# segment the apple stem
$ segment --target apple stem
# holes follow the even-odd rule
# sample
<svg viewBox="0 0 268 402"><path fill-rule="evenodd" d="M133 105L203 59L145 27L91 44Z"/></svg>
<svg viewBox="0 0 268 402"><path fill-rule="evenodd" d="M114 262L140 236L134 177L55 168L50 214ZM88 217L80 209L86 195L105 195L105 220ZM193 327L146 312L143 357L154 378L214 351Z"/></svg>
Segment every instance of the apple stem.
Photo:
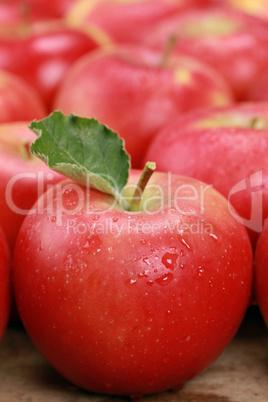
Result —
<svg viewBox="0 0 268 402"><path fill-rule="evenodd" d="M174 36L170 36L167 41L164 50L163 54L161 58L160 65L160 67L165 67L168 63L168 61L177 41L177 38Z"/></svg>
<svg viewBox="0 0 268 402"><path fill-rule="evenodd" d="M258 116L253 116L251 120L250 121L250 125L249 123L250 128L256 129L258 130L266 128L266 125L263 119Z"/></svg>
<svg viewBox="0 0 268 402"><path fill-rule="evenodd" d="M22 19L22 23L20 27L20 34L24 35L25 37L28 33L29 35L30 29L31 17L30 10L29 6L26 5L22 3L19 7L20 7L20 11L19 9Z"/></svg>
<svg viewBox="0 0 268 402"><path fill-rule="evenodd" d="M130 204L129 210L133 212L140 210L140 205L142 198L143 193L146 186L149 180L154 172L156 168L156 166L155 162L147 162L143 170L139 180L136 187L132 198Z"/></svg>

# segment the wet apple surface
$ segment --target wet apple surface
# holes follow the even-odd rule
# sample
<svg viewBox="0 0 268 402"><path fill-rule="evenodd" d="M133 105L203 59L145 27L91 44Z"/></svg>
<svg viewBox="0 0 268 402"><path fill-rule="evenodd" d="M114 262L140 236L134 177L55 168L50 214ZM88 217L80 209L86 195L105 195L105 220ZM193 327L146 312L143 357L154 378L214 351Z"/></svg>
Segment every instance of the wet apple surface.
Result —
<svg viewBox="0 0 268 402"><path fill-rule="evenodd" d="M132 210L132 200L125 205L121 198L69 180L57 184L40 198L24 221L17 239L13 268L14 287L19 312L26 329L36 346L57 371L76 385L94 392L121 395L143 395L181 387L215 360L232 339L240 325L251 300L253 266L251 245L245 228L231 216L226 199L205 183L185 177L155 172L143 190L142 197ZM71 124L74 141L87 141L83 135L78 139L77 126L83 132L88 125L91 131L94 121L71 116L64 117L58 112L42 122L33 123L32 128L43 131L31 149L40 154L49 150L45 146L47 139L52 136L51 127L60 127L58 119ZM124 201L132 198L142 171L131 171L122 193ZM56 170L62 168L62 162L55 163L56 147L48 157L54 160ZM66 157L76 158L70 143L67 156L58 155L67 162ZM53 138L64 142L61 129ZM106 134L110 140L114 135L105 129L98 136ZM120 167L127 159L123 153L121 162Z"/></svg>

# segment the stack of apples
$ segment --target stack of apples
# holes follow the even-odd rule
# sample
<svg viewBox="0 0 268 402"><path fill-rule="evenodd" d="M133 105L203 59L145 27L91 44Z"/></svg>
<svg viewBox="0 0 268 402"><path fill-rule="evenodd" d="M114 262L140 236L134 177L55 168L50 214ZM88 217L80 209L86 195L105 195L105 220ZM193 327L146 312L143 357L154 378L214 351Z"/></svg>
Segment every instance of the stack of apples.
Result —
<svg viewBox="0 0 268 402"><path fill-rule="evenodd" d="M0 7L0 340L4 334L13 311L17 312L33 342L54 368L71 382L93 392L138 397L171 389L178 390L188 381L210 365L222 352L237 332L249 306L256 302L268 326L268 74L268 1L166 0L50 0L3 0Z"/></svg>

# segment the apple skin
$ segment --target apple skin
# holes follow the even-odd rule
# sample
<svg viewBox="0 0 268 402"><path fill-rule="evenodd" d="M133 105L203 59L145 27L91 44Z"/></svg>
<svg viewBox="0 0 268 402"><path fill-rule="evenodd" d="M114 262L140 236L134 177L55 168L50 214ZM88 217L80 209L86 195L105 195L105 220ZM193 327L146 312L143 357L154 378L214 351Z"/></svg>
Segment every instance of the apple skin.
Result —
<svg viewBox="0 0 268 402"><path fill-rule="evenodd" d="M65 16L67 23L71 26L78 27L82 27L90 32L94 28L110 41L117 43L127 43L140 41L147 33L152 30L157 23L172 15L176 14L192 6L197 1L191 0L181 0L178 2L171 0L129 0L125 2L118 0L101 0L93 1L81 0L74 3Z"/></svg>
<svg viewBox="0 0 268 402"><path fill-rule="evenodd" d="M48 168L46 164L39 159L30 154L29 147L32 142L36 139L36 135L28 128L29 122L17 122L13 123L0 124L0 163L1 167L0 178L0 225L4 232L11 251L12 253L20 226L27 213L42 192L46 191L48 187L62 180L62 176ZM18 212L16 208L23 210Z"/></svg>
<svg viewBox="0 0 268 402"><path fill-rule="evenodd" d="M0 112L0 123L12 122L24 120L40 119L46 116L46 108L41 98L34 88L20 77L12 73L0 69L0 101L1 105Z"/></svg>
<svg viewBox="0 0 268 402"><path fill-rule="evenodd" d="M260 74L261 75L257 78L252 86L248 88L246 99L249 102L268 102L268 75L267 71L264 71L264 73Z"/></svg>
<svg viewBox="0 0 268 402"><path fill-rule="evenodd" d="M123 46L108 47L94 51L78 60L70 69L62 83L54 102L53 110L59 109L67 114L74 113L88 117L94 117L115 131L124 139L126 149L131 157L132 168L137 168L144 153L151 139L160 127L179 115L189 110L206 106L217 105L225 105L233 102L232 92L221 76L214 70L195 59L175 56L170 54L165 61L162 53L141 46L129 45Z"/></svg>
<svg viewBox="0 0 268 402"><path fill-rule="evenodd" d="M259 237L256 248L255 255L255 270L254 287L254 291L257 303L259 307L265 322L268 328L268 220L266 219L264 223L264 227L262 232Z"/></svg>
<svg viewBox="0 0 268 402"><path fill-rule="evenodd" d="M173 36L178 39L174 49L179 55L184 54L198 58L216 68L228 82L231 86L238 101L244 100L248 87L252 86L262 71L266 70L268 62L268 26L267 22L258 18L236 10L225 7L213 7L208 8L189 10L173 17L167 19L161 23L150 33L144 39L145 44L154 48L163 49L166 45L167 39Z"/></svg>
<svg viewBox="0 0 268 402"><path fill-rule="evenodd" d="M230 197L230 201L240 217L245 218L245 225L249 219L248 231L254 247L263 222L268 215L268 103L241 103L230 107L216 108L205 108L199 111L189 113L184 116L173 121L156 135L150 145L143 161L153 159L156 163L159 170L188 175L210 184L227 198ZM261 199L257 204L256 209L252 206L252 193L255 189L262 192ZM258 186L254 185L250 186L250 178L256 172L262 172ZM232 189L240 182L242 186L240 190L232 194ZM250 126L256 117L259 121L260 128ZM252 219L255 215L256 221Z"/></svg>
<svg viewBox="0 0 268 402"><path fill-rule="evenodd" d="M27 11L33 21L59 19L63 18L68 11L71 6L77 2L77 0L56 0L58 1L50 0L21 0L17 1L19 7L23 6Z"/></svg>
<svg viewBox="0 0 268 402"><path fill-rule="evenodd" d="M8 324L10 310L11 298L11 282L10 261L10 254L6 240L3 232L0 227L0 343L2 339Z"/></svg>
<svg viewBox="0 0 268 402"><path fill-rule="evenodd" d="M62 22L49 21L45 23L33 24L27 28L25 34L17 34L11 37L0 37L0 68L10 72L19 76L29 83L39 94L48 111L51 111L51 104L61 81L64 76L73 62L83 55L91 51L99 46L98 39L87 34L78 29L68 27Z"/></svg>
<svg viewBox="0 0 268 402"><path fill-rule="evenodd" d="M224 0L224 4L225 6L234 8L255 16L263 19L268 20L268 1L266 0L248 0L244 1L236 0Z"/></svg>
<svg viewBox="0 0 268 402"><path fill-rule="evenodd" d="M13 275L15 294L19 312L26 330L41 353L59 373L76 385L94 392L123 395L141 395L181 387L216 359L235 334L249 304L252 290L252 250L246 230L230 215L226 199L212 188L205 190L205 205L201 209L201 202L204 184L193 179L155 172L144 192L144 212L124 212L115 206L113 198L93 189L89 190L69 180L61 182L41 197L33 208L40 212L26 216L21 228L16 245L13 263ZM129 183L137 183L141 171L132 171ZM192 226L202 221L206 230L194 231ZM177 229L172 225L176 222L180 225ZM180 199L174 194L179 190ZM89 203L82 202L89 199Z"/></svg>
<svg viewBox="0 0 268 402"><path fill-rule="evenodd" d="M19 32L22 32L28 29L31 24L40 21L50 21L55 19L59 20L63 18L70 8L77 0L61 0L56 2L53 0L1 0L0 5L0 35L10 36L11 35L15 35Z"/></svg>
<svg viewBox="0 0 268 402"><path fill-rule="evenodd" d="M0 35L11 35L15 33L23 24L23 19L22 15L18 6L14 1L6 0L2 0L0 3Z"/></svg>

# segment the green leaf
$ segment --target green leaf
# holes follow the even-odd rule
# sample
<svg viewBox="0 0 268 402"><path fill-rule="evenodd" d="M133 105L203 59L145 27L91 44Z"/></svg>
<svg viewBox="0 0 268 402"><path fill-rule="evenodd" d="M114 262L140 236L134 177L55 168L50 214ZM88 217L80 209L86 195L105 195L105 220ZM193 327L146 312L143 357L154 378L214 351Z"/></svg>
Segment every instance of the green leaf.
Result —
<svg viewBox="0 0 268 402"><path fill-rule="evenodd" d="M39 121L32 121L29 128L39 136L31 146L31 152L45 162L51 169L84 185L89 185L105 193L112 194L118 201L122 203L121 193L128 180L130 163L130 159L124 148L124 142L117 134L104 125L92 118L90 119L77 116L72 114L67 116L60 111L56 111L44 119Z"/></svg>

